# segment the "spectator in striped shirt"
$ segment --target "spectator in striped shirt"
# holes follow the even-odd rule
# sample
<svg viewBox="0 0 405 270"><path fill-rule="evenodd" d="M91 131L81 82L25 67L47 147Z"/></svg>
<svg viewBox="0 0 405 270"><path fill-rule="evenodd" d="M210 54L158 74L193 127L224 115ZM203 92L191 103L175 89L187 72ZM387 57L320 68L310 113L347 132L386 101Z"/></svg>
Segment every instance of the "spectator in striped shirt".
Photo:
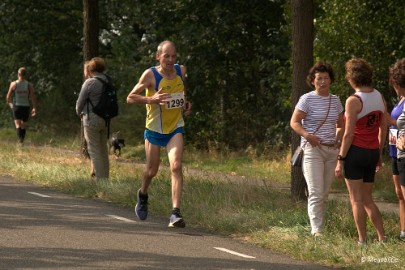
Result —
<svg viewBox="0 0 405 270"><path fill-rule="evenodd" d="M334 178L334 171L344 130L343 107L339 98L335 95L331 94L330 87L334 80L334 72L330 64L322 62L317 62L309 71L307 78L307 83L314 90L301 96L294 110L290 123L291 128L301 137L301 145L304 150L302 169L308 188L308 212L311 228L311 234L316 237L322 236L324 225L324 218L326 210L326 203L331 185Z"/></svg>

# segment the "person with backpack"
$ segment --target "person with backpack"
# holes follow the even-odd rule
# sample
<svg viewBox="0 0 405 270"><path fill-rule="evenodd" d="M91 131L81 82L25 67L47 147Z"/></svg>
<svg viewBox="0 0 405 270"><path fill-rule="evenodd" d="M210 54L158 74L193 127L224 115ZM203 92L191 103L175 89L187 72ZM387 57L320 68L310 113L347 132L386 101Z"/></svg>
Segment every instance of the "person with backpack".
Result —
<svg viewBox="0 0 405 270"><path fill-rule="evenodd" d="M27 81L27 71L25 67L18 68L18 80L11 82L7 95L6 100L13 112L13 116L19 142L21 145L24 141L26 134L27 124L30 114L33 118L36 114L37 102L35 92L33 85Z"/></svg>
<svg viewBox="0 0 405 270"><path fill-rule="evenodd" d="M186 89L184 81L186 77L186 66L176 64L176 49L174 43L166 40L160 43L157 48L156 59L160 64L144 71L138 82L129 94L127 98L127 103L132 104L145 104L147 112L146 129L144 133L146 157L146 165L141 187L137 193L137 203L135 207L135 213L140 220L146 220L148 213L148 188L151 183L152 179L158 172L160 157L160 148L165 146L167 152L170 165L172 188L172 211L169 220L169 227L185 227L185 223L180 211L183 182L182 162L184 138L184 123L183 114L188 115L191 109L191 104L186 101Z"/></svg>
<svg viewBox="0 0 405 270"><path fill-rule="evenodd" d="M82 118L84 130L84 134L87 144L92 166L94 167L94 173L97 180L109 178L109 161L107 141L108 140L109 122L107 123L105 119L94 112L94 108L99 104L103 97L105 90L105 84L109 83L110 79L104 73L106 69L106 65L104 59L100 57L94 57L86 65L85 74L88 73L80 91L76 104L76 113Z"/></svg>
<svg viewBox="0 0 405 270"><path fill-rule="evenodd" d="M83 140L82 143L81 147L83 147L83 149L82 149L84 157L90 159L90 177L93 178L95 177L95 174L93 162L92 162L88 153L88 149L87 142L84 136L84 128L83 123L83 119L81 116L81 139ZM84 66L83 73L84 77L84 81L90 78L90 75L88 69L88 65L89 61L85 61Z"/></svg>

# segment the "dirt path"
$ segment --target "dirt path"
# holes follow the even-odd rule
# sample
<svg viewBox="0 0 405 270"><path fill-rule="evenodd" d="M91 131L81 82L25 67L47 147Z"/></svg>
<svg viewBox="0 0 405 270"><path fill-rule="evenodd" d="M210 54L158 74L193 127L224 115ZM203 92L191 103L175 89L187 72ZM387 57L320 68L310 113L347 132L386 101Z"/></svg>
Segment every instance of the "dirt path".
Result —
<svg viewBox="0 0 405 270"><path fill-rule="evenodd" d="M286 185L282 185L278 183L271 182L268 180L257 178L251 178L243 176L236 175L223 173L204 171L199 170L185 167L184 172L185 177L191 177L196 176L209 179L216 179L221 181L241 183L249 183L253 185L265 185L269 188L275 189L284 190L288 192L290 190L290 186ZM394 213L398 215L399 207L398 203L393 203L381 201L375 201L381 212ZM349 203L349 197L347 192L345 193L329 193L329 199L343 201Z"/></svg>
<svg viewBox="0 0 405 270"><path fill-rule="evenodd" d="M394 213L398 215L399 207L398 203L392 203L381 201L375 201L378 207L381 212L392 213ZM348 203L349 205L349 198L348 194L338 193L330 193L329 195L329 199L336 200L344 201Z"/></svg>

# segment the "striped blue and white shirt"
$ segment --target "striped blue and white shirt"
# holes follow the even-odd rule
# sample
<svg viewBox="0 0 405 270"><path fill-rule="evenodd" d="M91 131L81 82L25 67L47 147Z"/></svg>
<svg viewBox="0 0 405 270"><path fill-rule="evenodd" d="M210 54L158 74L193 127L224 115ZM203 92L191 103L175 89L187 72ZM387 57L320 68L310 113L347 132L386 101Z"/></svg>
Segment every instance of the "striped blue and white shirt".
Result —
<svg viewBox="0 0 405 270"><path fill-rule="evenodd" d="M336 125L340 115L343 111L343 107L341 102L339 98L335 95L330 94L330 96L322 96L318 95L314 90L301 96L295 108L301 111L306 113L306 117L302 121L302 126L308 133L313 134L317 128L321 125L325 118L328 112L329 104L329 98L330 100L330 108L328 116L326 120L316 133L315 135L320 138L321 143L331 144L336 142ZM301 137L301 146L306 142L305 138Z"/></svg>

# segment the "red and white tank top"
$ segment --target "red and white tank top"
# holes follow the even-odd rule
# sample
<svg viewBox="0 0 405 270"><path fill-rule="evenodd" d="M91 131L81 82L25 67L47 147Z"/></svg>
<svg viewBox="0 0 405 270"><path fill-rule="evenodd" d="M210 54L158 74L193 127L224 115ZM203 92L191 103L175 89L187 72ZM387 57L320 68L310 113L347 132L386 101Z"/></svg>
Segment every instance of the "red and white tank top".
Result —
<svg viewBox="0 0 405 270"><path fill-rule="evenodd" d="M368 149L379 149L379 142L378 138L380 126L383 119L384 114L385 110L385 105L382 96L378 90L375 89L371 92L357 92L353 96L359 98L362 104L362 108L360 112L357 116L357 121L355 125L354 136L352 144L356 146Z"/></svg>

